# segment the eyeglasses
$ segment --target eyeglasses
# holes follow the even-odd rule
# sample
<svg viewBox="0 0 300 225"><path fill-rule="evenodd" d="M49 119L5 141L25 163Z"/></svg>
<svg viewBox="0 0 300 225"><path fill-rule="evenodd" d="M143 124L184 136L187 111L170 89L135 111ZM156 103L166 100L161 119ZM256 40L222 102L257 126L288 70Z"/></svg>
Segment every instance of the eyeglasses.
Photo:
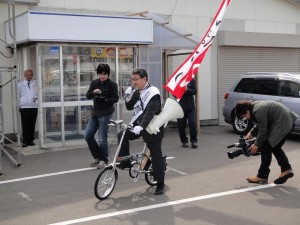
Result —
<svg viewBox="0 0 300 225"><path fill-rule="evenodd" d="M102 74L98 73L99 76L108 76L108 74Z"/></svg>
<svg viewBox="0 0 300 225"><path fill-rule="evenodd" d="M144 79L142 78L131 78L131 81L136 81L140 79Z"/></svg>

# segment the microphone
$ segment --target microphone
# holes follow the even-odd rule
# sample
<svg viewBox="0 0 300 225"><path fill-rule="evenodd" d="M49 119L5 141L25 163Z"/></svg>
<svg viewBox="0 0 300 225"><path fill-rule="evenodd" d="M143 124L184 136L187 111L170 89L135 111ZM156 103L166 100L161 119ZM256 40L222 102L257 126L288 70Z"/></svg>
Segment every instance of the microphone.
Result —
<svg viewBox="0 0 300 225"><path fill-rule="evenodd" d="M130 96L131 98L131 96L135 90L133 86L132 86L128 88L127 89L124 93L124 95L122 99L124 100L128 97Z"/></svg>

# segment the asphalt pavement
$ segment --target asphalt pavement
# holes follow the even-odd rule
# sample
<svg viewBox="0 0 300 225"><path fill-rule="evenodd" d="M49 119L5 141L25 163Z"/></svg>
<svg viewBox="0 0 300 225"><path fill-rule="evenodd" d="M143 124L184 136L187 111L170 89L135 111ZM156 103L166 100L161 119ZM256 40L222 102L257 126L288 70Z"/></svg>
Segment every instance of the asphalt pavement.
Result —
<svg viewBox="0 0 300 225"><path fill-rule="evenodd" d="M6 176L0 178L0 225L38 224L132 224L137 225L160 224L170 225L175 224L220 224L283 225L287 224L292 225L300 224L300 179L298 175L300 170L300 134L291 134L283 147L293 167L295 176L282 185L274 185L272 181L280 175L280 170L275 159L273 160L268 184L263 185L247 183L246 178L252 175L256 175L260 160L259 156L246 157L242 155L233 159L228 159L226 146L238 141L239 136L234 134L230 126L205 126L200 128L198 148L182 148L176 128L167 128L163 144L163 151L168 157L168 165L169 169L166 175L166 193L159 196L153 195L155 188L149 186L142 177L136 183L129 176L127 171L118 170L119 177L114 190L108 199L101 201L95 198L93 190L95 180L100 171L89 167L92 158L87 146L68 149L42 151L30 154L28 149L21 157L23 166L17 168L2 154L2 169ZM143 143L140 139L132 143L132 152L138 152ZM112 150L117 146L113 143Z"/></svg>

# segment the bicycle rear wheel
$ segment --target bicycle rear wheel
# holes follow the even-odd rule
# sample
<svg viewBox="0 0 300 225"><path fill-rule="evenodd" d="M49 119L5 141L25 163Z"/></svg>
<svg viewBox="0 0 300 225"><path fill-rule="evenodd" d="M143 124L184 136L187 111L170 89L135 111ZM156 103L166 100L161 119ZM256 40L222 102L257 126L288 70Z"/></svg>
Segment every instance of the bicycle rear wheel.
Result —
<svg viewBox="0 0 300 225"><path fill-rule="evenodd" d="M110 195L114 189L116 182L118 178L118 173L116 169L113 169L113 167L106 167L98 176L95 182L94 189L94 193L97 199L98 198L99 200L103 200L110 196Z"/></svg>
<svg viewBox="0 0 300 225"><path fill-rule="evenodd" d="M148 160L148 161L145 166L144 170L146 171L150 171L146 173L145 174L145 179L147 183L151 186L153 186L157 185L157 181L154 180L153 173L152 164L151 160Z"/></svg>
<svg viewBox="0 0 300 225"><path fill-rule="evenodd" d="M136 171L140 170L139 169L140 164L138 162L134 162L130 168L129 171L129 175L131 178L135 178L138 174Z"/></svg>

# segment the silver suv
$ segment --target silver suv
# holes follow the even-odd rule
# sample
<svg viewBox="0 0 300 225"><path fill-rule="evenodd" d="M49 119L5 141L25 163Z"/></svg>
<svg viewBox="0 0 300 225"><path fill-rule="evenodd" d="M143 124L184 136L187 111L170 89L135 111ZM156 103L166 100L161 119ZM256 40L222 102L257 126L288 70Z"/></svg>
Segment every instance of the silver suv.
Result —
<svg viewBox="0 0 300 225"><path fill-rule="evenodd" d="M247 120L246 118L238 119L235 114L235 107L236 103L240 100L250 100L254 101L263 100L273 100L282 103L292 111L300 115L300 74L292 73L276 73L254 72L252 73L247 73L241 76L228 92L224 94L224 99L223 114L225 122L232 125L234 130L237 134L245 134L253 127L252 121ZM294 131L300 131L300 118L296 122Z"/></svg>

